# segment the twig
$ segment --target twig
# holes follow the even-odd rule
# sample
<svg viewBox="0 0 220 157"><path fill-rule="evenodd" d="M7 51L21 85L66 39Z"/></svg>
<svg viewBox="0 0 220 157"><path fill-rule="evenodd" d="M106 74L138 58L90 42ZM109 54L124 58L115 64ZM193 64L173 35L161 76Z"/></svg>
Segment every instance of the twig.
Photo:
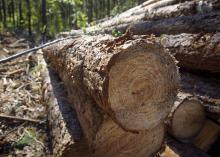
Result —
<svg viewBox="0 0 220 157"><path fill-rule="evenodd" d="M0 114L0 118L7 119L15 120L19 121L23 121L35 123L42 124L44 121L32 119L27 118L23 118L14 116L7 116L9 115Z"/></svg>
<svg viewBox="0 0 220 157"><path fill-rule="evenodd" d="M13 55L6 58L4 58L0 60L0 64L3 63L5 63L12 60L22 56L25 55L26 55L32 52L36 52L38 50L53 44L61 41L73 38L76 38L80 36L68 36L70 37L62 38L58 39L51 42L46 43L42 45L35 47L31 49L26 50Z"/></svg>

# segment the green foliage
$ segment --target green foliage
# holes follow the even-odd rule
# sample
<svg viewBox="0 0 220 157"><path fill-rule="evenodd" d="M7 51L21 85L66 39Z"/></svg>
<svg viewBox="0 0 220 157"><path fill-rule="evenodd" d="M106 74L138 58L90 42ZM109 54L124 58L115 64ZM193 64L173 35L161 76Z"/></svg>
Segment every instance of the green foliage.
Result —
<svg viewBox="0 0 220 157"><path fill-rule="evenodd" d="M26 130L22 136L14 145L14 146L18 148L22 148L23 147L31 144L35 141L36 137L36 132L33 130Z"/></svg>
<svg viewBox="0 0 220 157"><path fill-rule="evenodd" d="M42 13L42 5L43 0L30 0L30 7L29 9L26 0L5 0L6 5L5 10L7 14L6 19L6 25L4 26L3 10L2 1L0 1L0 14L1 12L0 21L0 31L13 31L27 34L29 24L31 25L31 29L32 33L36 38L43 34L47 34L47 36L51 37L55 36L59 32L64 31L68 31L71 29L78 29L83 28L83 29L89 25L95 25L97 20L107 17L109 12L111 16L118 14L138 4L138 0L120 0L114 1L110 0L46 0L46 18L47 16L46 24L47 25L43 24ZM120 32L113 32L113 35L120 36ZM29 20L28 12L31 11L31 19ZM18 7L21 1L21 8Z"/></svg>
<svg viewBox="0 0 220 157"><path fill-rule="evenodd" d="M112 35L115 37L119 37L123 35L122 34L120 31L113 29L112 31Z"/></svg>

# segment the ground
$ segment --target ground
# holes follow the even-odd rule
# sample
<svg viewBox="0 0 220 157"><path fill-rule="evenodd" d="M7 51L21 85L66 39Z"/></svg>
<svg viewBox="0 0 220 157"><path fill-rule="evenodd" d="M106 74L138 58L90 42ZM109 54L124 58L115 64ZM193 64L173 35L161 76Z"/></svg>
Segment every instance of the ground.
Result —
<svg viewBox="0 0 220 157"><path fill-rule="evenodd" d="M42 100L43 85L42 80L41 74L42 66L38 58L41 54L37 54L30 56L25 56L4 64L0 64L0 156L9 157L30 157L32 156L37 157L41 157L48 156L48 139L46 121L47 117L47 103ZM28 48L31 43L24 39L20 38L16 38L13 34L6 33L4 34L0 34L0 59L16 53L23 50Z"/></svg>

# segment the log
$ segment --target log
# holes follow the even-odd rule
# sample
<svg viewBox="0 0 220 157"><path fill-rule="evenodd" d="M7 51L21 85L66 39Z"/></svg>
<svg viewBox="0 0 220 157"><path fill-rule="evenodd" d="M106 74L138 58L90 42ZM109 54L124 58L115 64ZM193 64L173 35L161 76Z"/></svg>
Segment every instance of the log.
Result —
<svg viewBox="0 0 220 157"><path fill-rule="evenodd" d="M105 112L117 123L126 130L137 132L154 128L165 119L175 99L178 87L178 72L174 61L167 51L163 49L160 45L140 39L132 40L125 36L115 39L109 36L83 36L79 38L65 41L49 47L44 50L45 55L53 66L66 77L70 77L76 88L81 88L83 84L88 94L92 96L98 106Z"/></svg>
<svg viewBox="0 0 220 157"><path fill-rule="evenodd" d="M210 77L206 77L199 75L192 74L187 72L182 72L181 75L181 90L184 92L189 93L195 96L201 101L203 101L204 106L206 111L210 113L212 113L219 114L220 112L220 82L218 79Z"/></svg>
<svg viewBox="0 0 220 157"><path fill-rule="evenodd" d="M218 10L220 8L219 6L220 2L216 0L211 1L207 2L206 0L193 0L189 1L183 0L185 1L173 0L165 0L161 1L158 1L146 2L141 5L135 7L118 15L111 19L92 27L86 28L86 32L92 33L91 32L101 33L99 32L111 33L111 31L115 29L120 31L123 33L129 26L134 24L134 27L140 27L136 29L135 28L135 33L142 34L144 33L139 31L140 28L144 27L143 25L151 26L150 25L150 23L153 22L156 20L160 20L164 21L163 19L178 17L183 16L188 16L193 15L199 13L208 13L214 10ZM144 29L149 27L145 27L140 31L145 31ZM152 23L152 26L156 24L157 23ZM168 26L172 26L172 23L171 25ZM141 22L144 21L143 23ZM149 24L148 21L150 22Z"/></svg>
<svg viewBox="0 0 220 157"><path fill-rule="evenodd" d="M193 71L206 71L212 73L219 73L220 71L220 33L211 33L203 34L205 33L195 34L188 34L182 33L184 34L172 35L164 35L159 39L164 47L169 49L169 50L174 56L178 61L178 66Z"/></svg>
<svg viewBox="0 0 220 157"><path fill-rule="evenodd" d="M161 147L163 143L165 133L164 126L161 124L150 130L146 131L142 131L138 133L129 132L124 130L118 125L106 114L99 108L97 106L93 99L85 92L85 86L81 85L81 89L75 87L75 86L70 78L64 75L60 71L59 73L62 78L65 85L68 91L69 100L74 108L75 108L81 125L85 136L89 145L89 157L113 157L111 156L118 157L136 156L139 157L149 157L157 152Z"/></svg>
<svg viewBox="0 0 220 157"><path fill-rule="evenodd" d="M178 95L178 99L177 100L174 104L168 118L167 124L169 133L174 137L180 141L183 142L190 142L194 137L198 135L202 128L205 122L206 117L204 109L202 103L196 98L186 93L181 93L181 91Z"/></svg>
<svg viewBox="0 0 220 157"><path fill-rule="evenodd" d="M167 138L166 143L165 150L158 156L163 157L209 157L209 155L208 155L197 148L195 146L187 144L184 144L174 140L175 139L169 138Z"/></svg>
<svg viewBox="0 0 220 157"><path fill-rule="evenodd" d="M210 32L216 32L220 30L220 21L219 23L220 16L220 12L218 11L214 11L206 14L201 13L190 16L184 16L165 19L157 20L156 21L152 20L147 21L135 22L131 24L124 24L110 27L106 28L95 31L95 33L104 33L111 34L113 29L121 32L123 33L130 27L132 28L133 32L133 34L137 35L150 34L154 34L158 35L165 34L170 34L189 33Z"/></svg>
<svg viewBox="0 0 220 157"><path fill-rule="evenodd" d="M203 128L199 134L193 141L194 145L198 148L206 152L207 152L212 145L213 144L214 144L220 135L220 125L218 125L210 120L207 119L205 124Z"/></svg>
<svg viewBox="0 0 220 157"><path fill-rule="evenodd" d="M48 114L47 118L48 120L48 124L50 148L50 154L54 157L85 157L88 152L87 146L84 136L83 138L83 133L75 112L70 106L69 102L67 100L67 95L62 83L53 70L47 68L47 66L42 56L40 56L41 64L43 67L41 71L41 75L43 79L43 83L42 100L48 108Z"/></svg>
<svg viewBox="0 0 220 157"><path fill-rule="evenodd" d="M96 26L90 27L87 30L87 32L98 30L102 30L101 29L119 25L124 24L130 24L134 21L151 20L161 19L171 17L175 17L183 15L191 15L195 13L196 4L195 1L176 4L180 1L174 0L164 0L162 1L157 1L154 3L146 3L146 2L141 5L137 6L122 13L116 16L109 20L104 21L104 22Z"/></svg>

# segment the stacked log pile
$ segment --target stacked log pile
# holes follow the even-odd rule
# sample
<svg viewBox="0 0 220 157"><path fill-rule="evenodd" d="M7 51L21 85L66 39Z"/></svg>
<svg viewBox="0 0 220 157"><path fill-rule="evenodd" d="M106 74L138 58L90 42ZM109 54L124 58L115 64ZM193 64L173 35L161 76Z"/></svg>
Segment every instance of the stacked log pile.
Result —
<svg viewBox="0 0 220 157"><path fill-rule="evenodd" d="M216 0L149 0L144 3L98 25L87 28L87 33L95 33L100 35L89 36L83 35L76 38L62 41L43 50L47 61L59 75L65 85L70 105L75 110L84 135L77 144L86 143L89 156L104 157L114 156L119 157L149 157L156 154L160 150L159 156L168 157L202 157L209 157L206 153L218 138L220 134L220 83L219 78L210 78L210 76L216 77L220 72L220 17L220 1ZM111 32L117 30L125 34L118 38L102 34ZM179 87L179 74L176 65L180 67L181 78Z"/></svg>

